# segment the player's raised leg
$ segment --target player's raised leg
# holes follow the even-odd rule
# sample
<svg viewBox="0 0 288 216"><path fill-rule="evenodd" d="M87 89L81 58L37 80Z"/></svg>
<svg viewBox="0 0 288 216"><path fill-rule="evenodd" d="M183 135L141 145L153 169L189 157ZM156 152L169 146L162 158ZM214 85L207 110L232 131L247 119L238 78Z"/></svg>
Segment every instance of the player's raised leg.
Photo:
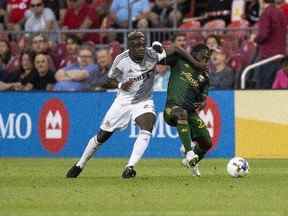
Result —
<svg viewBox="0 0 288 216"><path fill-rule="evenodd" d="M105 131L100 129L99 133L95 136L90 139L79 161L69 169L66 175L67 178L74 178L78 177L78 176L84 168L89 159L92 157L102 144L108 140L111 136L114 133L112 132Z"/></svg>
<svg viewBox="0 0 288 216"><path fill-rule="evenodd" d="M140 130L136 140L134 143L133 149L129 160L128 163L123 172L122 175L123 178L131 178L136 176L136 172L134 169L134 167L137 163L142 157L148 146L151 138L153 128L155 121L155 114L153 113L144 113L135 119L136 124L139 126Z"/></svg>

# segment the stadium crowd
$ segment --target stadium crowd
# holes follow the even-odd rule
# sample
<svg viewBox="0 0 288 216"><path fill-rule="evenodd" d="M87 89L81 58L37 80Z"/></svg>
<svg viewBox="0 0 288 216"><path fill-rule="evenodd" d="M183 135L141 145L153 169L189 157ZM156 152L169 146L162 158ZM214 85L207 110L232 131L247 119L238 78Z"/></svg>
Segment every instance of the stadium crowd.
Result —
<svg viewBox="0 0 288 216"><path fill-rule="evenodd" d="M285 57L280 61L274 61L258 68L249 75L247 79L248 88L266 89L277 88L288 88L288 75L286 51L286 43L288 11L288 4L283 0L146 0L132 0L128 1L118 0L0 0L0 91L12 90L87 91L114 89L116 84L108 82L107 74L115 56L125 48L125 37L114 29L130 30L134 28L141 29L150 36L151 40L158 40L168 47L173 44L189 51L191 47L199 43L204 43L211 49L212 55L209 65L211 85L211 89L236 89L240 87L240 78L244 68L253 63L281 53ZM166 90L169 74L169 68L158 64L156 68L157 76L154 90ZM242 4L244 9L236 13ZM163 32L157 31L164 28Z"/></svg>

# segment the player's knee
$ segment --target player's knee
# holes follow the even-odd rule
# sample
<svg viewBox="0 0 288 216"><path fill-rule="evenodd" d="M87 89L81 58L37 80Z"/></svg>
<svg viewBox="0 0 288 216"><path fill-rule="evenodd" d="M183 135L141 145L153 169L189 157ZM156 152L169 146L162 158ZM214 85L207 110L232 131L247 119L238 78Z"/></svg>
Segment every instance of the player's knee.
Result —
<svg viewBox="0 0 288 216"><path fill-rule="evenodd" d="M97 135L97 140L99 143L103 143L107 141L111 136L113 133L114 132L111 132L100 130L98 134Z"/></svg>
<svg viewBox="0 0 288 216"><path fill-rule="evenodd" d="M212 147L212 143L211 139L203 138L199 138L201 139L196 139L196 141L203 150L207 151Z"/></svg>
<svg viewBox="0 0 288 216"><path fill-rule="evenodd" d="M173 109L173 113L175 116L177 120L188 120L188 114L186 110L180 107L177 107Z"/></svg>

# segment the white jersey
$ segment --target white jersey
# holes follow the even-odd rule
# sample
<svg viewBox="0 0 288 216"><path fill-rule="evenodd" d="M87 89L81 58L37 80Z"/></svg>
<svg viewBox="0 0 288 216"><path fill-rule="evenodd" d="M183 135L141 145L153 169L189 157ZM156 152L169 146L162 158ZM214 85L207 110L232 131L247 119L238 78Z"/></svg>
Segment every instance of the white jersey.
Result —
<svg viewBox="0 0 288 216"><path fill-rule="evenodd" d="M137 63L132 60L129 56L129 50L123 52L116 57L108 74L108 77L111 78L116 79L118 82L123 83L131 79L135 81L129 91L124 91L119 88L118 93L116 100L123 104L131 104L139 102L150 98L152 94L155 74L154 72L155 66L157 63L166 57L166 53L165 50L160 54L156 52L153 48L146 48L145 56L141 63Z"/></svg>

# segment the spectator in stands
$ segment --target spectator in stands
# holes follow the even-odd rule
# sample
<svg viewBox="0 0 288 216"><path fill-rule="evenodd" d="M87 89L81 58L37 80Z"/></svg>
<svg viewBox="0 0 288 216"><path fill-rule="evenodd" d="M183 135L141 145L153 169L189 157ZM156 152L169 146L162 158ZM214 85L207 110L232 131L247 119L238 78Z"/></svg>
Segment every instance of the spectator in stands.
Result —
<svg viewBox="0 0 288 216"><path fill-rule="evenodd" d="M277 73L275 80L274 80L272 88L275 89L288 89L288 57L286 56L282 61L282 67Z"/></svg>
<svg viewBox="0 0 288 216"><path fill-rule="evenodd" d="M46 54L48 59L49 67L51 70L55 71L56 65L58 65L54 62L57 62L59 60L55 54L50 47L48 37L47 38L44 34L40 33L41 34L36 34L32 36L31 45L33 51L37 54L42 53Z"/></svg>
<svg viewBox="0 0 288 216"><path fill-rule="evenodd" d="M58 30L58 26L57 21L55 15L51 9L50 8L46 8L45 9L43 0L31 0L30 5L30 10L25 13L26 22L25 23L25 31L30 32L48 31L49 32L56 31ZM54 42L57 38L57 33L49 33L49 38Z"/></svg>
<svg viewBox="0 0 288 216"><path fill-rule="evenodd" d="M225 50L221 47L222 48L215 49L212 53L211 59L213 64L215 67L215 71L211 71L209 76L211 88L216 89L233 89L234 85L234 74L232 70L232 69L227 66L227 54Z"/></svg>
<svg viewBox="0 0 288 216"><path fill-rule="evenodd" d="M43 1L46 8L50 8L54 13L56 17L56 20L58 20L60 24L61 23L63 22L64 15L66 11L67 5L65 0L45 0Z"/></svg>
<svg viewBox="0 0 288 216"><path fill-rule="evenodd" d="M110 55L109 49L101 49L96 52L96 55L97 61L99 68L99 69L97 73L96 72L92 82L92 89L94 90L98 90L116 88L114 87L118 85L114 83L110 83L112 82L108 77L108 73L112 63L111 53Z"/></svg>
<svg viewBox="0 0 288 216"><path fill-rule="evenodd" d="M212 50L220 48L222 46L221 42L221 38L217 35L212 34L212 35L207 36L206 41L205 39L205 43L210 50Z"/></svg>
<svg viewBox="0 0 288 216"><path fill-rule="evenodd" d="M225 22L227 26L230 22L231 15L232 3L233 0L208 0L207 4L206 13L207 17L207 21L209 21L217 19L221 19L225 21Z"/></svg>
<svg viewBox="0 0 288 216"><path fill-rule="evenodd" d="M65 13L63 24L63 28L72 29L95 29L100 28L101 24L95 8L88 4L87 4L85 0L68 0L70 5L67 9ZM99 34L95 33L80 33L76 34L83 40L81 41L91 41L95 43L99 43L100 37L99 39Z"/></svg>
<svg viewBox="0 0 288 216"><path fill-rule="evenodd" d="M31 50L29 49L23 50L20 56L20 70L14 73L16 77L15 76L15 80L13 80L14 84L13 89L16 90L26 91L34 89L33 88L33 86L32 81L37 72L35 71L34 64L35 53Z"/></svg>
<svg viewBox="0 0 288 216"><path fill-rule="evenodd" d="M55 91L81 91L90 90L91 88L91 84L92 80L97 72L98 72L98 67L94 62L95 57L94 52L94 51L90 46L84 45L79 49L78 56L78 64L70 65L57 71L56 75L55 75L57 82L54 88Z"/></svg>
<svg viewBox="0 0 288 216"><path fill-rule="evenodd" d="M113 0L110 10L111 10L111 17L113 21L114 19L114 27L123 28L128 28L129 26L128 17L130 13L129 14L129 7L131 12L131 18L133 27L140 28L144 28L148 27L148 25L147 16L150 9L149 1L147 0L124 1L122 0ZM129 2L130 3L130 7L129 6Z"/></svg>
<svg viewBox="0 0 288 216"><path fill-rule="evenodd" d="M5 25L6 9L6 0L0 0L0 30L4 30L5 29Z"/></svg>
<svg viewBox="0 0 288 216"><path fill-rule="evenodd" d="M61 61L59 65L59 68L62 68L72 64L76 64L77 62L77 60L78 50L81 45L81 40L78 36L74 34L69 34L71 35L67 35L66 40L65 49L65 53L63 57L62 56Z"/></svg>
<svg viewBox="0 0 288 216"><path fill-rule="evenodd" d="M7 0L7 15L6 26L8 30L16 31L20 31L21 30L21 26L24 22L24 16L25 12L29 9L30 0Z"/></svg>
<svg viewBox="0 0 288 216"><path fill-rule="evenodd" d="M37 73L36 73L31 82L33 86L33 90L44 90L51 91L56 81L54 76L55 74L55 72L49 69L48 60L48 59L47 55L43 54L37 54L35 57L34 61L34 65Z"/></svg>
<svg viewBox="0 0 288 216"><path fill-rule="evenodd" d="M12 73L10 72L16 71L19 67L19 63L18 59L14 56L12 54L10 45L8 41L4 39L5 40L0 39L0 64L2 68L6 73L7 74Z"/></svg>
<svg viewBox="0 0 288 216"><path fill-rule="evenodd" d="M259 60L265 59L273 56L279 54L284 54L285 56L286 50L287 20L284 14L280 9L276 7L273 0L264 0L264 10L260 18L258 25L259 30L255 40L259 48ZM259 67L255 72L253 80L255 80L257 89L271 89L276 73L279 68L279 63L271 62Z"/></svg>
<svg viewBox="0 0 288 216"><path fill-rule="evenodd" d="M176 21L176 26L179 23L183 16L179 10L173 8L173 4L171 1L167 0L156 0L155 3L155 5L151 8L151 12L149 14L149 19L151 23L152 27L157 28L169 27L173 27L174 25L174 21Z"/></svg>
<svg viewBox="0 0 288 216"><path fill-rule="evenodd" d="M175 35L173 39L174 46L177 47L184 49L187 49L187 41L185 33L179 33Z"/></svg>
<svg viewBox="0 0 288 216"><path fill-rule="evenodd" d="M259 21L260 13L260 5L259 0L250 0L245 2L245 13L243 18L244 18L249 21L250 25L252 25L252 26Z"/></svg>

